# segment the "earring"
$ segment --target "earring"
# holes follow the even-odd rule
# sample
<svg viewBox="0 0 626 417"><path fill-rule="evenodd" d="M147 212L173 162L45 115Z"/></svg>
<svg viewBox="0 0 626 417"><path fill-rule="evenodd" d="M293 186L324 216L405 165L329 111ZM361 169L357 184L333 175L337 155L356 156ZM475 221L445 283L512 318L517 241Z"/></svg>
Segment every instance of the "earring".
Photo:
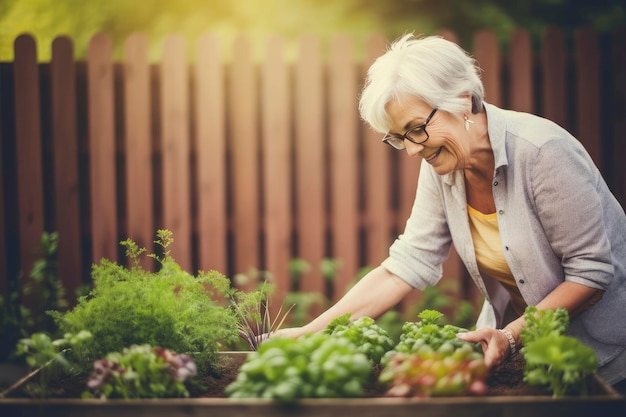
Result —
<svg viewBox="0 0 626 417"><path fill-rule="evenodd" d="M464 115L465 129L467 131L469 131L470 127L470 122L471 124L475 123L473 121L469 119L467 115Z"/></svg>

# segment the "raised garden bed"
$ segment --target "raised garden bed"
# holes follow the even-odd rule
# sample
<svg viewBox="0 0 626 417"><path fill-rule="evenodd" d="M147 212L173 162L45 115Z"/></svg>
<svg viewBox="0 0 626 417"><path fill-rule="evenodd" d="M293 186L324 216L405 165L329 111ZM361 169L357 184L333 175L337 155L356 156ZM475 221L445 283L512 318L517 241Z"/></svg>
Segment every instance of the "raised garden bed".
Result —
<svg viewBox="0 0 626 417"><path fill-rule="evenodd" d="M43 399L24 398L17 390L6 398L0 399L0 415L13 417L30 416L47 416L70 417L76 416L131 417L142 415L160 417L182 417L207 415L236 417L243 416L308 416L377 417L396 416L400 417L443 416L530 416L534 417L581 416L601 415L605 417L623 417L626 413L626 400L595 375L590 382L590 394L584 397L552 398L549 393L528 386L522 382L520 358L494 370L488 380L489 390L486 396L478 397L402 398L382 397L385 388L373 383L369 386L365 398L318 399L305 399L289 406L259 399L237 400L226 398L222 389L235 378L239 367L245 359L246 352L224 352L222 372L218 375L207 376L205 380L213 385L211 391L201 392L192 392L192 398L183 399L135 400L84 400L78 398L83 387L75 387L69 382L61 384L64 391L56 391L57 398ZM60 395L73 397L65 398Z"/></svg>

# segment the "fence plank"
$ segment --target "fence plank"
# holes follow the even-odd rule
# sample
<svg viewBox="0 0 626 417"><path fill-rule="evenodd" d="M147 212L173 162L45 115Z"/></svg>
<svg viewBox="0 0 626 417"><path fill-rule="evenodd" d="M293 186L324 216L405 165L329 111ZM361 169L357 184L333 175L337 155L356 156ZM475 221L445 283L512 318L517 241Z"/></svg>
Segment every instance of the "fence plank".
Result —
<svg viewBox="0 0 626 417"><path fill-rule="evenodd" d="M22 276L28 277L34 261L39 257L37 253L44 228L43 212L44 208L43 195L41 130L40 115L39 74L36 55L36 46L34 38L29 35L21 35L15 40L14 49L15 114L15 123L17 178L18 193L17 198L18 209L20 269Z"/></svg>
<svg viewBox="0 0 626 417"><path fill-rule="evenodd" d="M53 41L52 48L51 73L51 95L52 131L54 176L55 228L59 234L59 238L57 254L57 269L58 277L70 294L83 283L80 273L82 266L80 231L80 208L79 195L78 150L76 99L76 75L73 54L73 42L67 37L58 37Z"/></svg>
<svg viewBox="0 0 626 417"><path fill-rule="evenodd" d="M240 36L234 41L233 60L229 70L228 111L228 125L231 136L229 143L232 161L231 184L233 188L232 213L233 217L233 244L234 270L236 274L247 273L254 269L261 267L259 249L259 228L260 220L259 211L260 183L258 154L259 150L257 87L256 67L253 61L251 43L245 36Z"/></svg>
<svg viewBox="0 0 626 417"><path fill-rule="evenodd" d="M331 168L331 224L332 256L342 264L334 284L333 298L338 299L346 290L349 283L356 278L358 267L358 222L359 214L358 197L357 158L358 154L356 100L357 73L353 58L353 45L346 35L336 35L332 40L330 52L329 71L329 141Z"/></svg>
<svg viewBox="0 0 626 417"><path fill-rule="evenodd" d="M132 239L141 247L145 247L149 253L153 253L153 240L155 236L154 213L153 206L152 151L151 121L150 112L151 107L150 86L150 71L148 61L148 38L143 34L135 33L130 36L124 44L123 73L124 93L124 123L125 179L126 222L124 236ZM150 258L144 257L140 260L142 267L147 270L153 270L153 263Z"/></svg>
<svg viewBox="0 0 626 417"><path fill-rule="evenodd" d="M295 65L294 95L295 141L296 211L294 220L296 225L298 257L310 264L311 268L299 276L299 291L325 294L324 283L320 268L325 252L325 235L327 228L325 213L326 202L325 185L325 160L324 103L323 86L324 77L320 43L318 38L312 35L302 35L298 41L298 48L301 52Z"/></svg>
<svg viewBox="0 0 626 417"><path fill-rule="evenodd" d="M163 45L163 56L161 80L162 95L161 100L161 135L163 195L162 199L163 211L162 228L172 231L175 242L172 249L172 255L182 269L192 273L191 218L190 179L190 138L188 117L189 113L189 86L186 49L186 42L182 36L175 35L165 38Z"/></svg>
<svg viewBox="0 0 626 417"><path fill-rule="evenodd" d="M527 30L518 29L514 33L511 41L509 63L509 87L510 95L508 107L514 110L525 112L534 112L534 96L533 65L532 48L530 35Z"/></svg>
<svg viewBox="0 0 626 417"><path fill-rule="evenodd" d="M262 89L262 144L263 166L264 236L263 245L265 249L266 269L272 274L280 300L290 291L288 266L292 252L291 229L291 190L290 149L291 117L288 88L289 84L288 70L284 55L284 42L280 37L272 36L266 46L266 55L263 66ZM279 308L278 303L274 307Z"/></svg>
<svg viewBox="0 0 626 417"><path fill-rule="evenodd" d="M605 172L602 160L600 115L601 111L600 100L600 65L599 42L597 31L589 28L585 28L577 31L575 35L576 49L575 53L576 79L576 89L577 97L575 101L576 105L576 135L601 171Z"/></svg>
<svg viewBox="0 0 626 417"><path fill-rule="evenodd" d="M87 68L88 82L89 163L90 179L90 219L91 227L92 259L96 263L105 258L113 261L117 261L118 239L117 200L116 185L114 97L113 83L112 44L111 39L106 35L100 33L95 35L89 43Z"/></svg>
<svg viewBox="0 0 626 417"><path fill-rule="evenodd" d="M614 32L611 39L612 43L609 56L612 79L612 86L608 100L607 113L611 115L609 121L612 134L610 143L611 149L606 150L609 154L612 167L612 184L611 188L622 206L626 208L626 170L624 162L624 155L626 155L626 117L626 55L624 52L626 36L626 27L622 27Z"/></svg>
<svg viewBox="0 0 626 417"><path fill-rule="evenodd" d="M495 34L486 30L481 30L476 33L473 39L473 54L483 71L482 78L485 90L485 99L487 102L497 106L502 106L502 65L500 49Z"/></svg>
<svg viewBox="0 0 626 417"><path fill-rule="evenodd" d="M364 225L366 241L366 252L365 265L374 267L387 257L393 234L390 200L393 181L391 177L390 159L393 149L381 143L381 134L365 125L362 137L364 154L363 171L362 178L364 178L363 190L365 194L364 201L365 206ZM366 59L361 72L361 78L365 79L367 68L385 51L386 41L381 35L373 35L366 40Z"/></svg>
<svg viewBox="0 0 626 417"><path fill-rule="evenodd" d="M560 30L554 28L550 28L544 33L541 57L542 81L542 115L563 127L567 127L567 110L566 69L566 60L563 35Z"/></svg>
<svg viewBox="0 0 626 417"><path fill-rule="evenodd" d="M195 79L196 83L195 105L196 115L196 132L198 200L198 220L197 227L199 259L199 268L204 271L216 270L226 274L228 270L227 257L227 230L228 220L226 210L226 148L224 75L221 48L217 36L207 34L199 38L196 47Z"/></svg>

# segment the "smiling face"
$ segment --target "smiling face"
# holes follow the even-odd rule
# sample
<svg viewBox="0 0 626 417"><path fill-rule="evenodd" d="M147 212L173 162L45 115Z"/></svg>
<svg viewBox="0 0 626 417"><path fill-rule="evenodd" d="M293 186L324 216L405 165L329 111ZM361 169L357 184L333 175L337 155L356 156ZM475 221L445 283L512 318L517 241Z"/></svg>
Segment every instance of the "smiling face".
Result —
<svg viewBox="0 0 626 417"><path fill-rule="evenodd" d="M469 164L470 149L467 131L464 128L464 121L462 115L453 114L439 110L433 115L426 128L429 136L428 140L418 145L407 140L404 141L407 153L411 156L418 156L431 165L440 176L458 169L468 168ZM415 96L404 96L389 102L386 107L386 112L391 123L391 133L401 135L411 128L424 123L433 109L427 104Z"/></svg>

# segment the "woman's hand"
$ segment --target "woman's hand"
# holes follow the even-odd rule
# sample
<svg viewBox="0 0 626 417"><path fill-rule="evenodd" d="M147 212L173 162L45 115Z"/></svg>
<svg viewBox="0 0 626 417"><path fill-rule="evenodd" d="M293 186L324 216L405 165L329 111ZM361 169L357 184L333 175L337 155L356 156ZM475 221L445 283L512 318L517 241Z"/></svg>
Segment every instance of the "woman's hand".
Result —
<svg viewBox="0 0 626 417"><path fill-rule="evenodd" d="M472 343L480 343L484 353L484 358L486 366L490 368L503 362L511 353L511 348L507 337L500 330L488 328L483 328L478 330L461 333L457 335L458 338Z"/></svg>
<svg viewBox="0 0 626 417"><path fill-rule="evenodd" d="M282 328L276 331L269 334L269 338L277 337L292 338L297 338L306 334L307 332L301 327L294 327L292 328Z"/></svg>

